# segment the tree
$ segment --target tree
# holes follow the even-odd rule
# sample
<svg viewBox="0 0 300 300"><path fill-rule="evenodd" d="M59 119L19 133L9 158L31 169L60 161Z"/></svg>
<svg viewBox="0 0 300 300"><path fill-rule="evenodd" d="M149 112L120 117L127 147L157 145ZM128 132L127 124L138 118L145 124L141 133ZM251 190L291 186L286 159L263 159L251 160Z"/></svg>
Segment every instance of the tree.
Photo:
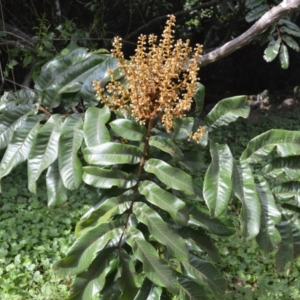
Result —
<svg viewBox="0 0 300 300"><path fill-rule="evenodd" d="M255 239L266 254L277 248L277 271L288 271L291 267L293 259L299 256L299 229L297 199L299 172L299 132L271 130L251 140L239 159L234 159L228 145L215 143L210 136L211 132L249 114L249 107L244 95L221 100L204 119L199 118L204 102L204 87L197 83L196 76L201 47L197 46L192 52L189 44L179 41L171 48L174 38L171 31L175 21L171 17L158 44L152 35L145 50L145 37L140 37L136 54L128 63L123 57L120 39L115 40L113 55L88 51L84 48L68 48L43 66L32 90L28 89L5 93L0 100L0 145L5 151L0 164L0 178L7 176L15 166L28 161L28 189L36 192L36 183L42 172L47 170L46 181L50 207L66 201L68 190L76 189L83 182L99 189L99 202L79 221L75 232L77 239L65 259L55 264L55 269L63 276L67 274L76 275L70 299L90 299L98 293L105 297L119 299L170 298L175 295L182 299L208 299L211 294L220 298L226 287L226 281L211 261L202 260L201 251L205 250L213 262L219 262L220 256L208 233L223 236L235 233L224 213L232 199L242 203L241 221L245 240ZM200 178L204 162L203 153L208 146L212 161L207 165L202 187ZM259 171L250 167L259 161L265 166ZM193 51L190 67L186 69L186 60ZM186 117L193 100L196 108Z"/></svg>

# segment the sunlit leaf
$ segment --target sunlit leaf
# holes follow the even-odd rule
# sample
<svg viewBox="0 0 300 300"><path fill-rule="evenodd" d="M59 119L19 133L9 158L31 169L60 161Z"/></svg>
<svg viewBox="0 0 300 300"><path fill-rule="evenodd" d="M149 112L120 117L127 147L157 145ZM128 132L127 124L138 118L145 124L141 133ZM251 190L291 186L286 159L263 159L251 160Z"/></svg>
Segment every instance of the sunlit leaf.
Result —
<svg viewBox="0 0 300 300"><path fill-rule="evenodd" d="M270 41L267 48L265 49L263 58L264 58L266 62L270 62L274 60L277 56L278 55L281 43L281 40L279 39Z"/></svg>
<svg viewBox="0 0 300 300"><path fill-rule="evenodd" d="M261 206L255 184L253 175L249 164L244 161L240 162L241 163L236 162L234 163L233 174L233 191L237 198L241 201L242 205L241 219L243 230L242 234L245 238L249 240L257 236L259 232L260 228L261 212Z"/></svg>
<svg viewBox="0 0 300 300"><path fill-rule="evenodd" d="M62 119L61 115L55 114L57 115L52 115L40 130L33 141L33 144L29 154L28 163L28 189L35 194L36 190L36 181L40 176L42 172L47 168L57 159L58 151L58 144L61 132L60 133Z"/></svg>
<svg viewBox="0 0 300 300"><path fill-rule="evenodd" d="M298 52L300 51L299 45L298 44L291 36L287 35L282 35L282 38L283 40L289 47Z"/></svg>
<svg viewBox="0 0 300 300"><path fill-rule="evenodd" d="M231 180L233 165L233 158L231 152L229 148L226 144L222 145L217 144L211 141L210 146L210 151L212 159L210 164L205 175L204 180L203 193L204 199L210 211L210 214L217 217L223 213L227 209L229 202L231 198L232 188L232 180Z"/></svg>
<svg viewBox="0 0 300 300"><path fill-rule="evenodd" d="M105 124L109 121L110 117L110 113L109 109L105 106L101 109L95 107L91 107L86 110L83 131L84 129L84 139L87 146L90 147L97 146L110 141L110 135L107 129Z"/></svg>
<svg viewBox="0 0 300 300"><path fill-rule="evenodd" d="M10 109L3 112L3 114L0 114L0 149L6 148L12 138L15 131L15 130L19 128L27 118L30 115L34 115L37 111L37 107L34 105L28 105L24 104L26 105L19 105L16 107Z"/></svg>
<svg viewBox="0 0 300 300"><path fill-rule="evenodd" d="M40 127L40 122L44 119L44 115L37 115L33 116L29 116L24 122L21 127L16 130L11 141L8 146L1 161L0 168L0 178L4 177L11 172L11 170L19 164L25 161L28 157L34 138L38 132Z"/></svg>
<svg viewBox="0 0 300 300"><path fill-rule="evenodd" d="M126 211L130 207L131 203L131 193L127 192L119 196L109 198L104 200L101 204L96 207L98 208L92 208L87 216L81 219L77 224L75 230L75 234L77 237L81 235L86 231L95 226L103 222L107 222L112 219L115 215L120 214Z"/></svg>
<svg viewBox="0 0 300 300"><path fill-rule="evenodd" d="M194 131L194 126L195 121L193 117L190 117L186 118L176 118L174 121L174 128L173 139L176 140L187 140L190 133Z"/></svg>
<svg viewBox="0 0 300 300"><path fill-rule="evenodd" d="M42 98L40 103L49 109L57 107L61 103L63 94L70 93L76 94L80 92L83 84L87 77L97 69L99 68L99 64L105 60L108 56L93 53L84 48L76 48L65 55L56 57L43 66L35 85L35 89L41 92Z"/></svg>
<svg viewBox="0 0 300 300"><path fill-rule="evenodd" d="M138 147L130 145L124 144L120 144L112 142L109 142L96 146L85 148L83 151L84 157L87 162L91 164L105 165L124 164L135 164L139 163L142 156L142 151Z"/></svg>
<svg viewBox="0 0 300 300"><path fill-rule="evenodd" d="M177 168L173 167L161 160L155 159L149 159L144 166L145 170L150 173L154 173L163 183L172 188L183 192L188 195L193 195L194 193L193 184L191 176L183 171Z"/></svg>
<svg viewBox="0 0 300 300"><path fill-rule="evenodd" d="M146 128L143 126L137 123L130 120L124 119L117 119L113 121L109 123L109 124L115 133L120 136L128 140L135 141L142 141L146 133Z"/></svg>
<svg viewBox="0 0 300 300"><path fill-rule="evenodd" d="M102 188L107 189L111 188L114 186L125 189L133 187L136 183L136 179L131 175L119 170L115 169L107 170L109 169L102 169L98 167L84 167L83 170L84 171L83 176L83 181L88 184L98 188Z"/></svg>
<svg viewBox="0 0 300 300"><path fill-rule="evenodd" d="M174 195L164 190L154 183L150 181L143 181L139 188L139 192L146 197L149 202L155 205L164 210L170 214L172 218L181 224L186 224L188 220L188 211L185 203Z"/></svg>
<svg viewBox="0 0 300 300"><path fill-rule="evenodd" d="M206 124L210 130L215 129L221 126L225 126L234 121L239 117L246 118L248 117L250 110L246 96L237 96L233 97L227 98L218 102L206 117L205 120Z"/></svg>
<svg viewBox="0 0 300 300"><path fill-rule="evenodd" d="M96 68L93 68L91 73L90 73L84 78L84 82L81 88L80 95L84 100L85 104L88 106L95 106L99 103L99 99L97 98L96 93L93 87L93 81L98 80L103 88L111 79L111 71L115 71L118 66L118 60L110 55L104 55L100 53L100 57L104 60L99 64L98 62ZM117 78L115 75L114 77L116 80ZM96 51L93 52L96 54Z"/></svg>
<svg viewBox="0 0 300 300"><path fill-rule="evenodd" d="M225 279L222 274L218 271L214 265L207 261L201 259L196 256L191 254L190 257L189 262L183 262L182 267L184 274L194 279L200 285L204 283L207 284L210 289L215 296L216 297L221 297L225 292L226 286L227 284Z"/></svg>
<svg viewBox="0 0 300 300"><path fill-rule="evenodd" d="M188 252L187 247L185 242L177 232L167 223L160 217L158 213L147 205L141 202L136 202L133 206L133 211L139 221L145 224L148 228L150 233L156 240L162 244L166 245L168 251L171 256L176 258L180 261L188 260Z"/></svg>
<svg viewBox="0 0 300 300"><path fill-rule="evenodd" d="M261 204L262 209L261 220L261 225L259 233L256 238L256 240L261 249L263 249L265 253L270 253L274 248L281 240L280 234L279 233L275 226L281 221L281 214L277 207L275 202L274 197L270 189L266 180L261 176L256 176L256 187Z"/></svg>
<svg viewBox="0 0 300 300"><path fill-rule="evenodd" d="M49 167L47 171L46 178L47 193L48 201L48 206L51 207L55 206L59 204L62 204L66 202L68 198L67 190L64 185L61 177L59 171L58 162L56 159L56 161L52 163Z"/></svg>
<svg viewBox="0 0 300 300"><path fill-rule="evenodd" d="M272 190L273 194L275 195L278 200L284 200L293 199L291 198L299 199L300 182L298 181L289 181L291 182L286 182L276 185Z"/></svg>
<svg viewBox="0 0 300 300"><path fill-rule="evenodd" d="M281 158L281 157L273 159L270 163L265 166L261 171L264 176L270 178L275 179L279 177L284 173L285 173L289 180L294 181L298 180L300 177L300 156L292 156L290 157L285 157Z"/></svg>
<svg viewBox="0 0 300 300"><path fill-rule="evenodd" d="M298 37L300 37L300 33L299 26L297 30L293 29L290 28L286 26L282 26L281 28L280 26L280 31L283 33L288 33L286 34L292 35Z"/></svg>
<svg viewBox="0 0 300 300"><path fill-rule="evenodd" d="M65 187L70 190L74 190L78 188L82 181L82 164L79 158L77 153L82 144L83 138L83 130L82 132L83 123L81 118L79 114L74 114L68 117L67 117L62 126L61 131L61 135L59 140L58 157L58 161L59 165L60 175Z"/></svg>
<svg viewBox="0 0 300 300"><path fill-rule="evenodd" d="M121 219L107 223L103 223L93 228L77 239L68 251L67 256L54 264L54 269L61 278L68 275L76 275L86 270L90 266L92 262L100 251L105 248L105 247L110 240L114 240L114 244L118 244L120 240L123 230L124 223L125 221Z"/></svg>
<svg viewBox="0 0 300 300"><path fill-rule="evenodd" d="M154 247L149 243L145 239L141 232L131 226L125 233L126 237L126 241L131 247L133 252L137 259L143 263L143 269L147 277L154 283L159 286L165 287L172 292L176 294L179 289L179 285L174 272L167 265L162 259L160 259ZM137 294L137 299L139 299L138 296Z"/></svg>
<svg viewBox="0 0 300 300"><path fill-rule="evenodd" d="M149 140L149 145L152 146L153 146L169 154L176 159L179 160L183 158L183 154L180 148L176 145L172 139L164 137L158 136L151 136Z"/></svg>
<svg viewBox="0 0 300 300"><path fill-rule="evenodd" d="M300 131L292 131L280 129L272 129L257 136L250 141L241 156L241 159L247 160L247 162L252 163L258 163L267 156L274 150L280 157L284 157L296 155L299 155L300 151Z"/></svg>

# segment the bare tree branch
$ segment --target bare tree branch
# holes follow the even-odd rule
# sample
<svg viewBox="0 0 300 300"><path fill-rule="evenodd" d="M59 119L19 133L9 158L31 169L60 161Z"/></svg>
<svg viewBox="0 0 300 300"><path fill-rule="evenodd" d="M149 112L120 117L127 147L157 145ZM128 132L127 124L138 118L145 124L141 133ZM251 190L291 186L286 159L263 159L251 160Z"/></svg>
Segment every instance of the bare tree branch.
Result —
<svg viewBox="0 0 300 300"><path fill-rule="evenodd" d="M220 3L220 0L213 0L211 1L206 3L202 3L192 8L193 9L178 11L180 12L173 13L173 15L178 16L180 16L188 14L192 11L197 10L199 10L203 8L212 6ZM164 16L160 16L152 20L140 27L136 30L132 32L123 39L126 40L127 40L136 35L142 31L146 28L155 23L168 18L168 15L162 15Z"/></svg>
<svg viewBox="0 0 300 300"><path fill-rule="evenodd" d="M218 48L204 55L200 58L199 63L204 66L216 61L225 57L248 44L256 38L260 34L273 24L286 15L290 14L292 12L300 9L300 0L283 0L278 6L274 7L263 15L259 20L244 33L238 37Z"/></svg>

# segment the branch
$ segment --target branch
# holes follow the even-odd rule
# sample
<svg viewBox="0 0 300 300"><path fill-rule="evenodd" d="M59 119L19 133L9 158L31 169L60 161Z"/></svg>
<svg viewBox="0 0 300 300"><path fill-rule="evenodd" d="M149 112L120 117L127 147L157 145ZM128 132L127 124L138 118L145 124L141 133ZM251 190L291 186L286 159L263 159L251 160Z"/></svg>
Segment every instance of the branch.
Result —
<svg viewBox="0 0 300 300"><path fill-rule="evenodd" d="M263 15L258 21L251 26L248 30L238 37L220 47L215 50L208 53L202 56L199 60L200 66L205 66L209 64L225 57L248 44L256 38L260 34L273 24L286 15L290 14L292 12L300 9L300 0L283 0L278 6L274 7Z"/></svg>
<svg viewBox="0 0 300 300"><path fill-rule="evenodd" d="M220 0L212 0L212 1L205 3L200 4L196 6L191 9L187 10L183 10L175 13L171 13L175 16L180 16L188 14L193 11L195 10L199 10L203 8L212 6L220 3ZM162 20L167 19L169 14L167 15L160 16L152 20L140 27L136 30L125 37L124 40L127 40L136 35L154 23L155 23Z"/></svg>

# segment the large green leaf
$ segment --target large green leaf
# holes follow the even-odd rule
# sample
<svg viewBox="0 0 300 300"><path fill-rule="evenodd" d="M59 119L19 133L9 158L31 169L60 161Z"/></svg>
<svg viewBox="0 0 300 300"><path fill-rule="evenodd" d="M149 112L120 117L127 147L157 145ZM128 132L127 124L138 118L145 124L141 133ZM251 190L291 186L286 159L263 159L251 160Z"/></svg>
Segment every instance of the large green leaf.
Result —
<svg viewBox="0 0 300 300"><path fill-rule="evenodd" d="M84 171L83 176L83 181L88 184L98 188L102 188L107 189L112 188L114 185L120 188L127 189L133 187L137 182L135 178L131 175L119 170L115 169L110 170L104 169L97 167L84 167L83 170Z"/></svg>
<svg viewBox="0 0 300 300"><path fill-rule="evenodd" d="M289 55L287 45L286 47L283 43L280 48L279 54L279 58L280 60L281 66L283 69L287 69L289 66Z"/></svg>
<svg viewBox="0 0 300 300"><path fill-rule="evenodd" d="M140 287L139 291L134 299L135 300L160 300L161 298L162 291L161 287L156 286L147 278L145 278L143 282L141 287Z"/></svg>
<svg viewBox="0 0 300 300"><path fill-rule="evenodd" d="M191 254L190 257L189 262L182 262L182 270L184 274L193 279L199 284L207 284L210 289L218 300L224 295L226 288L227 283L225 279L222 274L218 271L214 265L207 261L201 259L196 256Z"/></svg>
<svg viewBox="0 0 300 300"><path fill-rule="evenodd" d="M108 247L99 252L95 259L86 271L76 276L72 286L71 294L68 300L90 300L94 296L98 294L104 287L107 275L117 268L117 251L112 247Z"/></svg>
<svg viewBox="0 0 300 300"><path fill-rule="evenodd" d="M227 236L231 235L235 233L235 230L232 225L233 224L229 224L227 220L221 216L219 218L215 218L211 217L211 216L198 208L194 207L190 210L190 219L189 224L192 225L196 225L201 227L204 229L209 231L214 234L221 236Z"/></svg>
<svg viewBox="0 0 300 300"><path fill-rule="evenodd" d="M60 136L61 122L62 116L57 114L51 116L48 120L43 126L33 140L33 144L29 154L28 163L28 189L35 194L36 190L36 182L39 177L44 170L56 160L58 153L58 144Z"/></svg>
<svg viewBox="0 0 300 300"><path fill-rule="evenodd" d="M196 89L195 93L193 97L194 100L196 105L195 112L200 113L202 112L203 107L204 103L205 91L205 87L200 83L199 83Z"/></svg>
<svg viewBox="0 0 300 300"><path fill-rule="evenodd" d="M298 44L291 36L287 35L282 35L281 37L282 39L289 47L298 52L300 51L299 45Z"/></svg>
<svg viewBox="0 0 300 300"><path fill-rule="evenodd" d="M127 253L124 249L120 249L118 254L119 260L118 268L117 281L122 293L120 300L133 300L136 295L139 289L137 284L138 280L138 276L136 275L136 271L134 266L134 262L131 256L127 254Z"/></svg>
<svg viewBox="0 0 300 300"><path fill-rule="evenodd" d="M275 40L270 41L267 48L265 49L263 58L264 58L266 62L270 62L274 60L277 56L278 55L281 43L281 39L278 38L275 42Z"/></svg>
<svg viewBox="0 0 300 300"><path fill-rule="evenodd" d="M96 146L85 148L83 151L84 157L87 162L91 164L105 165L124 164L135 164L139 163L142 156L142 151L137 147L132 145L113 143L115 142L108 142L103 144Z"/></svg>
<svg viewBox="0 0 300 300"><path fill-rule="evenodd" d="M210 257L210 258L216 262L221 262L221 257L217 247L214 244L212 240L209 235L205 234L204 230L200 229L202 228L196 229L188 227L181 227L178 231L181 236L185 239L187 240L188 247L190 251L206 252Z"/></svg>
<svg viewBox="0 0 300 300"><path fill-rule="evenodd" d="M149 145L152 146L153 146L169 154L174 158L178 160L182 159L183 158L183 154L180 148L174 143L172 139L160 136L151 136L149 140Z"/></svg>
<svg viewBox="0 0 300 300"><path fill-rule="evenodd" d="M300 37L300 33L299 26L297 30L292 29L285 26L283 26L281 27L280 28L281 33L286 33L290 35L297 36L295 37Z"/></svg>
<svg viewBox="0 0 300 300"><path fill-rule="evenodd" d="M133 253L137 259L143 263L143 269L146 275L151 281L159 286L165 287L172 292L176 294L179 289L179 285L174 272L162 259L160 259L154 247L149 243L145 239L142 233L136 229L131 227L125 232L126 238L126 242L131 246ZM139 299L138 294L136 299Z"/></svg>
<svg viewBox="0 0 300 300"><path fill-rule="evenodd" d="M100 224L96 226L78 238L69 250L66 257L62 259L54 264L54 269L61 278L68 275L76 275L84 271L89 267L99 251L105 248L108 243L112 240L114 241L110 244L118 245L122 235L123 231L123 227L125 224L125 219L118 219L118 220Z"/></svg>
<svg viewBox="0 0 300 300"><path fill-rule="evenodd" d="M144 167L147 172L154 173L158 178L161 181L168 186L176 190L179 190L183 192L188 195L193 195L194 191L192 177L188 174L181 170L173 167L161 160L155 159L150 159L145 163Z"/></svg>
<svg viewBox="0 0 300 300"><path fill-rule="evenodd" d="M89 107L85 114L84 127L84 137L86 145L89 147L97 146L110 141L110 135L107 129L105 124L109 121L110 117L110 112L108 107L105 106L101 109L94 107Z"/></svg>
<svg viewBox="0 0 300 300"><path fill-rule="evenodd" d="M237 96L233 97L227 98L218 102L215 106L206 117L205 121L210 130L215 129L221 126L227 125L235 120L239 117L247 118L249 114L250 110L246 96Z"/></svg>
<svg viewBox="0 0 300 300"><path fill-rule="evenodd" d="M247 22L252 22L258 19L269 10L269 8L267 4L263 3L263 4L257 6L251 10L250 11L246 16L245 18Z"/></svg>
<svg viewBox="0 0 300 300"><path fill-rule="evenodd" d="M278 230L280 233L281 237L281 241L278 246L278 248L275 259L276 259L275 266L276 264L276 270L279 272L286 272L287 274L290 272L293 261L294 255L293 236L292 232L292 228L289 220L283 215L282 214L282 219L281 223L277 225Z"/></svg>
<svg viewBox="0 0 300 300"><path fill-rule="evenodd" d="M4 93L0 98L0 112L2 112L6 110L9 110L15 107L20 104L24 105L27 104L32 105L36 102L37 102L37 92L31 89L25 88L26 89L21 89L15 92L9 91L11 92L4 92Z"/></svg>
<svg viewBox="0 0 300 300"><path fill-rule="evenodd" d="M64 185L61 177L59 171L58 160L54 161L49 167L47 171L46 178L47 193L48 201L48 206L51 207L55 206L59 204L62 204L67 201L68 197L67 192L67 190Z"/></svg>
<svg viewBox="0 0 300 300"><path fill-rule="evenodd" d="M82 181L82 164L77 154L78 151L82 144L83 138L83 130L82 132L83 123L80 114L74 114L68 117L67 117L62 126L61 131L61 135L59 140L58 157L59 168L61 177L65 187L70 190L74 190L78 188Z"/></svg>
<svg viewBox="0 0 300 300"><path fill-rule="evenodd" d="M111 77L110 72L117 69L118 64L118 60L110 55L103 55L104 60L85 78L84 77L84 82L81 88L80 96L84 99L86 105L91 106L89 105L95 106L99 103L99 99L97 99L95 91L92 84L94 80L95 80L99 81L102 87L106 87L105 86L111 79ZM115 80L118 79L117 76L113 76Z"/></svg>
<svg viewBox="0 0 300 300"><path fill-rule="evenodd" d="M40 74L35 85L35 89L41 92L41 104L51 110L61 104L63 94L73 93L75 95L81 91L82 85L86 79L92 72L98 68L100 63L107 58L106 56L93 53L84 48L76 48L64 56L60 56L53 59L43 66Z"/></svg>
<svg viewBox="0 0 300 300"><path fill-rule="evenodd" d="M193 280L189 278L182 276L178 276L178 280L180 287L180 299L193 300L205 300L209 299L206 294L207 294L204 288Z"/></svg>
<svg viewBox="0 0 300 300"><path fill-rule="evenodd" d="M184 168L190 172L198 177L200 175L202 175L202 171L207 168L207 167L203 153L197 150L190 150L192 151L187 151L182 154L184 154L184 158L178 162L180 166Z"/></svg>
<svg viewBox="0 0 300 300"><path fill-rule="evenodd" d="M136 122L130 121L132 120L122 119L117 119L113 121L109 123L109 124L115 133L120 136L128 140L133 141L141 141L144 139L146 132L146 128Z"/></svg>
<svg viewBox="0 0 300 300"><path fill-rule="evenodd" d="M298 181L289 181L291 182L286 182L276 185L272 190L273 194L275 195L278 200L283 200L296 199L298 202L300 199L299 191L300 189L300 182Z"/></svg>
<svg viewBox="0 0 300 300"><path fill-rule="evenodd" d="M16 130L10 143L9 144L1 161L0 168L0 179L10 173L13 168L19 164L25 161L28 157L32 144L34 138L38 132L40 127L40 121L44 119L44 115L40 114L41 115L30 116L25 120L21 127Z"/></svg>
<svg viewBox="0 0 300 300"><path fill-rule="evenodd" d="M270 253L274 248L281 240L280 234L279 233L275 226L281 221L281 214L277 207L272 193L270 189L266 180L261 176L256 176L256 187L261 204L262 209L261 218L261 225L259 233L256 238L256 240L261 249L263 249L265 253Z"/></svg>
<svg viewBox="0 0 300 300"><path fill-rule="evenodd" d="M191 132L193 132L195 129L195 118L191 117L187 117L189 118L176 118L174 121L174 128L173 139L176 140L187 140Z"/></svg>
<svg viewBox="0 0 300 300"><path fill-rule="evenodd" d="M34 115L37 111L37 107L34 105L23 104L25 105L19 105L15 107L5 111L4 112L3 114L0 114L0 149L6 148L12 138L15 131L15 130L19 128L27 118L30 115Z"/></svg>
<svg viewBox="0 0 300 300"><path fill-rule="evenodd" d="M143 181L139 187L139 192L146 197L149 202L166 211L170 214L172 218L182 225L186 224L188 220L188 211L185 203L174 195L169 192L164 190L154 183L150 181Z"/></svg>
<svg viewBox="0 0 300 300"><path fill-rule="evenodd" d="M293 131L278 129L272 129L252 139L248 144L241 156L241 158L246 160L250 163L257 163L266 157L274 150L280 157L284 157L296 155L300 154L300 131Z"/></svg>
<svg viewBox="0 0 300 300"><path fill-rule="evenodd" d="M133 206L133 211L139 221L147 226L151 234L156 240L162 244L166 245L168 251L171 256L178 259L180 261L184 261L188 260L188 250L186 244L184 240L168 223L164 222L158 213L146 204L141 202L136 202Z"/></svg>
<svg viewBox="0 0 300 300"><path fill-rule="evenodd" d="M257 236L259 232L260 228L261 212L261 204L258 195L253 176L252 171L248 163L244 161L240 162L235 162L233 170L233 191L237 198L241 201L242 205L241 221L243 228L243 236L249 240Z"/></svg>
<svg viewBox="0 0 300 300"><path fill-rule="evenodd" d="M290 157L285 157L281 158L281 157L273 159L270 163L265 166L261 171L264 176L269 178L276 179L282 175L284 172L290 181L291 180L294 181L299 180L300 176L300 156L292 156Z"/></svg>
<svg viewBox="0 0 300 300"><path fill-rule="evenodd" d="M231 179L233 167L233 158L231 152L229 148L226 144L220 145L211 141L210 143L211 163L208 168L204 178L203 195L205 201L210 211L210 215L217 217L223 213L228 207L229 202L231 198L232 190L232 181Z"/></svg>
<svg viewBox="0 0 300 300"><path fill-rule="evenodd" d="M99 224L112 220L116 215L120 215L130 208L131 203L131 194L125 193L119 196L106 199L101 205L91 212L87 218L81 220L76 226L75 233L77 237L81 235L86 231Z"/></svg>

